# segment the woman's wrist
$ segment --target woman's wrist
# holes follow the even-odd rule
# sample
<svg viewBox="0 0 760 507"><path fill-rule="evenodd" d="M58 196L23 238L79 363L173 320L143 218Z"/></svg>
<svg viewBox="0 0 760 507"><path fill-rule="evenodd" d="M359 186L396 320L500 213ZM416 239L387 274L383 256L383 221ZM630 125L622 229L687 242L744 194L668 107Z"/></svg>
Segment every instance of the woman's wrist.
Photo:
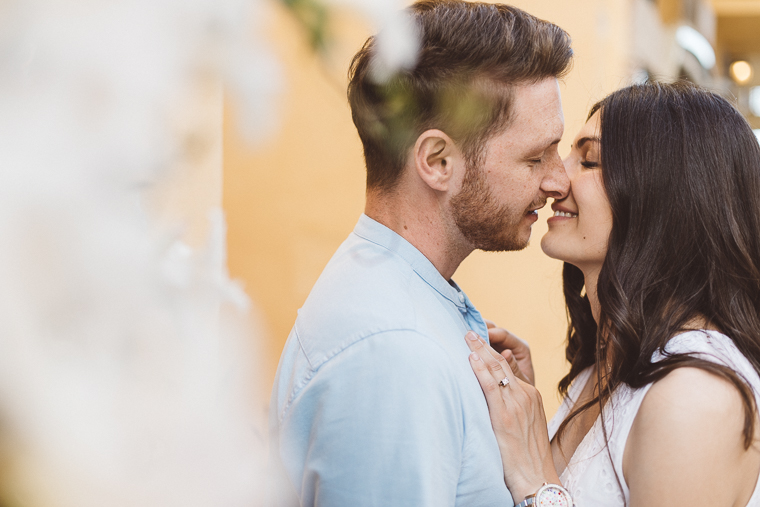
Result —
<svg viewBox="0 0 760 507"><path fill-rule="evenodd" d="M553 470L540 477L528 478L524 479L513 485L509 488L514 500L516 504L523 500L530 495L535 495L538 490L545 484L553 484L562 485L556 472ZM513 478L506 483L517 482Z"/></svg>

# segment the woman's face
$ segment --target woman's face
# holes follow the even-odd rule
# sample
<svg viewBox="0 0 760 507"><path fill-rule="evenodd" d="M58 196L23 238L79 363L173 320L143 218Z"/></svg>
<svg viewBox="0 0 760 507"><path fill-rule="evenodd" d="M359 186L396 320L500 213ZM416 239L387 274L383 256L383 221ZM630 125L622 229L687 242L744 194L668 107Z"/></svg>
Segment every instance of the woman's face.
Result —
<svg viewBox="0 0 760 507"><path fill-rule="evenodd" d="M571 152L564 161L565 168L570 181L570 190L565 198L554 202L551 206L555 215L548 220L548 231L542 239L541 246L546 255L575 265L587 275L600 269L605 256L612 223L612 215L610 205L603 186L600 159L600 114L598 110L588 121L580 131L573 142Z"/></svg>

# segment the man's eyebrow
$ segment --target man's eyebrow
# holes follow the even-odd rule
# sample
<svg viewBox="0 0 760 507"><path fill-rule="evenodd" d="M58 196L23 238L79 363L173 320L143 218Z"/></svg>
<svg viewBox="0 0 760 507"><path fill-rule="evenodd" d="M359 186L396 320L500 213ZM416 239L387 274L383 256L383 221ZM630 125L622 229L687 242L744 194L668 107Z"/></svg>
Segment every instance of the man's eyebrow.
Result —
<svg viewBox="0 0 760 507"><path fill-rule="evenodd" d="M589 137L585 137L581 138L575 143L575 147L579 149L585 144L590 141L593 142L600 142L600 137L591 136Z"/></svg>
<svg viewBox="0 0 760 507"><path fill-rule="evenodd" d="M541 145L537 147L533 150L537 153L540 151L544 151L550 147L559 144L561 140L561 138L557 138L552 140L545 143L541 143Z"/></svg>

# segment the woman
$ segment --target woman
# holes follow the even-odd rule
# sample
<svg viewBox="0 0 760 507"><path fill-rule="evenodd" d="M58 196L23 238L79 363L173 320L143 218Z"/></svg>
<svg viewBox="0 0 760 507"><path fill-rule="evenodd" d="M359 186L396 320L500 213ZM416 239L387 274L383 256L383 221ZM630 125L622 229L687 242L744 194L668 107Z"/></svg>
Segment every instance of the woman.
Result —
<svg viewBox="0 0 760 507"><path fill-rule="evenodd" d="M540 395L528 382L517 378L508 364L520 373L511 350L499 355L470 332L467 341L473 351L470 361L486 396L505 467L505 479L517 503L562 506L571 501L561 488L541 484L564 485L576 506L760 506L760 452L757 409L760 384L760 146L746 121L725 99L692 85L651 83L621 89L594 106L565 163L571 183L570 195L552 204L555 211L541 244L546 255L565 261L563 276L569 323L566 356L572 368L558 386L565 399L547 431Z"/></svg>

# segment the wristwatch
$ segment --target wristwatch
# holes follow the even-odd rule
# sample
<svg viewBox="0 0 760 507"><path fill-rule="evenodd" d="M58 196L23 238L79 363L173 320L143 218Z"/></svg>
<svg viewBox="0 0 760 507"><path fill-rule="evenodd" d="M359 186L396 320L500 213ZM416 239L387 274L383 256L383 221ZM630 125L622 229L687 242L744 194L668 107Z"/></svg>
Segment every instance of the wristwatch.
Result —
<svg viewBox="0 0 760 507"><path fill-rule="evenodd" d="M535 494L527 496L524 500L514 507L526 507L530 506L539 507L573 507L572 497L567 490L561 486L554 484L544 483Z"/></svg>

